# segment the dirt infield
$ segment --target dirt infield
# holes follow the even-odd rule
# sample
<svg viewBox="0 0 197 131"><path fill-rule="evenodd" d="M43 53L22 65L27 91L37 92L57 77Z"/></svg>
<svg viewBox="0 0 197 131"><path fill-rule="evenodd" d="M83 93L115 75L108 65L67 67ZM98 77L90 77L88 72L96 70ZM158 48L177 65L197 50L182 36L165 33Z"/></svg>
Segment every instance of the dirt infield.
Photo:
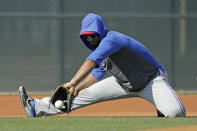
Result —
<svg viewBox="0 0 197 131"><path fill-rule="evenodd" d="M151 104L144 100L139 98L127 98L129 99L125 99L110 101L104 102L92 105L76 110L69 114L69 116L156 116L156 112L154 107ZM0 106L1 108L0 113L0 117L26 117L22 106L17 95L13 96L0 96ZM187 116L197 116L197 105L196 101L197 99L197 95L180 95L180 97L187 110ZM155 130L156 131L158 130L163 131L178 131L193 130L197 130L197 126L187 126L183 127L175 127L169 128L155 129L151 129L151 131ZM42 98L46 96L44 96L33 96L33 98ZM68 114L62 114L58 116L68 116ZM140 130L143 131L150 131L150 129L148 130Z"/></svg>
<svg viewBox="0 0 197 131"><path fill-rule="evenodd" d="M156 116L155 108L149 103L146 101L142 99L138 98L127 98L129 99L124 99L111 101L99 103L76 110L69 114L69 116ZM25 117L25 114L21 104L19 100L18 96L0 96L0 105L1 109L0 113L0 117ZM189 94L191 95L180 95L180 97L187 110L187 116L197 116L197 105L196 101L197 99L197 95L192 94L194 95ZM46 96L32 96L35 98L41 98ZM63 114L59 116L68 116L67 114Z"/></svg>

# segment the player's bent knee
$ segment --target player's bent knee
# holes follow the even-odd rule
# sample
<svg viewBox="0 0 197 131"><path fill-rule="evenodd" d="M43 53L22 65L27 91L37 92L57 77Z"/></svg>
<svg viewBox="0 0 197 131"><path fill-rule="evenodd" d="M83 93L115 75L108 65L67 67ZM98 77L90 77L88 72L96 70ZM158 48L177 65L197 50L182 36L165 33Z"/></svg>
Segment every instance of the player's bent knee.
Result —
<svg viewBox="0 0 197 131"><path fill-rule="evenodd" d="M165 117L173 118L174 117L185 117L185 114L181 108L174 108L170 109L165 113L164 114Z"/></svg>
<svg viewBox="0 0 197 131"><path fill-rule="evenodd" d="M186 116L186 112L185 108L183 104L179 104L179 105L174 104L174 105L167 106L160 108L157 109L157 113L158 117L167 117L171 118L176 117L185 117Z"/></svg>

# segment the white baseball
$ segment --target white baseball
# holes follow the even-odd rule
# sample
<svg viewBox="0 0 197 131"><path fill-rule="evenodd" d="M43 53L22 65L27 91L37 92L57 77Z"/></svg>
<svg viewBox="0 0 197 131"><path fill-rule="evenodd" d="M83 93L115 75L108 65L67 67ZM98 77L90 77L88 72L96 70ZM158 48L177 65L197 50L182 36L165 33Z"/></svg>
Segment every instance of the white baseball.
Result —
<svg viewBox="0 0 197 131"><path fill-rule="evenodd" d="M64 102L60 100L57 100L55 103L55 107L58 109L62 109L64 105Z"/></svg>

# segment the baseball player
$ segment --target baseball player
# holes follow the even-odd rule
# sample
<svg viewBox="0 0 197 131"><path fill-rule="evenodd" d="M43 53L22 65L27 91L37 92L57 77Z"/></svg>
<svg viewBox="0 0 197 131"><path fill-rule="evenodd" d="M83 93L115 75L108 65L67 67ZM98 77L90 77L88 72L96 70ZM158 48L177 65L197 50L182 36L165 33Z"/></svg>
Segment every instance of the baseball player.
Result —
<svg viewBox="0 0 197 131"><path fill-rule="evenodd" d="M108 30L101 16L89 12L82 21L82 25L80 33L80 37L83 42L92 52L86 59L78 71L70 81L60 86L64 89L68 89L70 94L74 96L71 102L70 111L92 104L108 100L125 98L138 97L145 99L154 105L158 112L158 116L171 117L183 117L187 115L184 107L176 93L171 87L168 82L165 68L158 62L143 44L131 37L115 31ZM34 117L53 115L68 112L64 110L58 109L50 101L52 97L48 97L41 99L33 99L28 95L23 86L19 87L19 95L24 106L27 116ZM103 79L107 71L111 74L110 77ZM56 97L61 94L65 94L60 92Z"/></svg>

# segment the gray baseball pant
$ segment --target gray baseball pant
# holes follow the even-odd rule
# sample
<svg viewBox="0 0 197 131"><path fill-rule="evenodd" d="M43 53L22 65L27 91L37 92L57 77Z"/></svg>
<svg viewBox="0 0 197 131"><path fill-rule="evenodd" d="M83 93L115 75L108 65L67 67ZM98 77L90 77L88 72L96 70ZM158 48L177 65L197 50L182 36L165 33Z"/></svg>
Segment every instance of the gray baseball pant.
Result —
<svg viewBox="0 0 197 131"><path fill-rule="evenodd" d="M158 110L166 117L176 117L180 116L184 117L186 114L184 106L181 102L175 91L169 86L167 79L165 74L161 72L158 76L153 79L144 89L138 92L130 92L120 86L113 76L107 78L96 83L91 86L80 91L73 101L72 107L72 111L85 106L96 103L109 100L115 99L126 98L139 97L144 99L148 101L153 104L156 108ZM56 108L51 104L49 104L49 101L50 97L46 97L42 99L34 99L35 101L35 108L36 114L37 116L50 115L54 115L64 113Z"/></svg>

